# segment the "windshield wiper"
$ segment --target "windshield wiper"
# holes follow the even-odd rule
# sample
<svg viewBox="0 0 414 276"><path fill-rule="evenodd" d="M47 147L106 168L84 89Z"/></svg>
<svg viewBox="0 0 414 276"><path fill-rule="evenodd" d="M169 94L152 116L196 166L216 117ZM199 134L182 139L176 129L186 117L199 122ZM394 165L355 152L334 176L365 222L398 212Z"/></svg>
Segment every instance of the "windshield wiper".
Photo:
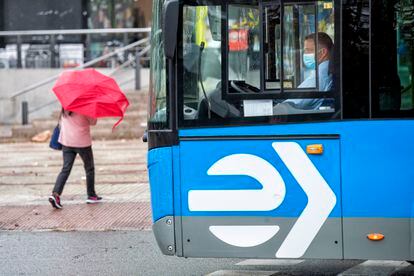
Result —
<svg viewBox="0 0 414 276"><path fill-rule="evenodd" d="M205 45L204 41L202 41L200 45L199 57L198 68L198 77L202 90L202 91L207 102L208 115L208 119L211 119L211 103L208 97L207 96L203 83L201 71L202 52L203 52Z"/></svg>

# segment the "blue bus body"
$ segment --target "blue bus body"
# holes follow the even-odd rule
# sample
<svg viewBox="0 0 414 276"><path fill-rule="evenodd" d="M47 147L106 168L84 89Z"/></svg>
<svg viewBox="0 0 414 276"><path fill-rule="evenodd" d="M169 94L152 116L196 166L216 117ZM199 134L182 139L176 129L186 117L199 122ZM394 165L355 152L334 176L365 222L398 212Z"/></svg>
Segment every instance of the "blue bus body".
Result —
<svg viewBox="0 0 414 276"><path fill-rule="evenodd" d="M148 151L148 167L151 190L154 229L160 247L165 254L193 257L322 258L347 259L391 259L414 260L414 144L409 141L414 135L414 120L366 120L333 122L184 129L179 131L179 145L157 148ZM270 177L280 184L274 186L275 199L255 197L268 184L260 177L271 171ZM323 154L307 154L306 147L320 143L323 147ZM382 233L385 239L377 241L367 239L369 233ZM314 178L321 177L320 183L305 183L309 174ZM299 155L300 164L296 164L288 156ZM227 201L214 191L226 191ZM246 197L233 198L243 192L247 191ZM314 193L312 185L318 185L319 192ZM202 200L203 194L210 199L209 203ZM305 171L294 171L304 167ZM244 200L241 205L235 201Z"/></svg>
<svg viewBox="0 0 414 276"><path fill-rule="evenodd" d="M163 254L191 257L299 258L404 260L414 260L414 144L411 140L414 135L414 38L412 15L413 1L395 0L224 1L154 0L148 127L148 166L155 237Z"/></svg>

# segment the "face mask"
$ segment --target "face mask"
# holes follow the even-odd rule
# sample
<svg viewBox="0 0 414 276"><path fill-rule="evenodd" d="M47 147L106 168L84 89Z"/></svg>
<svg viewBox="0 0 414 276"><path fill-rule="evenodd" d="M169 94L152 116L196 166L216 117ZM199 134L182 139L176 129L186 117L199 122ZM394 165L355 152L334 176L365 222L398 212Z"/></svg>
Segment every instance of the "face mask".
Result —
<svg viewBox="0 0 414 276"><path fill-rule="evenodd" d="M303 61L306 68L311 69L315 69L315 56L312 52L311 54L303 54Z"/></svg>

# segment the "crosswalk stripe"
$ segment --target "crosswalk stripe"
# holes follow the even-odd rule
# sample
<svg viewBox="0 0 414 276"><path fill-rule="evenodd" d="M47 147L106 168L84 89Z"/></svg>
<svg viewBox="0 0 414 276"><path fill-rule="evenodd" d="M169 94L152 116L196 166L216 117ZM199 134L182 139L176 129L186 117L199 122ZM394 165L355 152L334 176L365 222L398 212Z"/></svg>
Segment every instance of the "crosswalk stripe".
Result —
<svg viewBox="0 0 414 276"><path fill-rule="evenodd" d="M408 262L402 261L386 261L372 260L368 260L355 266L341 273L337 276L357 275L369 275L384 276L389 275L410 265Z"/></svg>
<svg viewBox="0 0 414 276"><path fill-rule="evenodd" d="M279 271L264 271L250 270L252 271L246 270L221 270L205 275L208 276L269 276L274 274L278 272Z"/></svg>
<svg viewBox="0 0 414 276"><path fill-rule="evenodd" d="M296 265L301 263L305 261L303 260L299 260L279 259L247 259L236 264L236 265L245 266L266 266L270 265L279 266L283 266Z"/></svg>

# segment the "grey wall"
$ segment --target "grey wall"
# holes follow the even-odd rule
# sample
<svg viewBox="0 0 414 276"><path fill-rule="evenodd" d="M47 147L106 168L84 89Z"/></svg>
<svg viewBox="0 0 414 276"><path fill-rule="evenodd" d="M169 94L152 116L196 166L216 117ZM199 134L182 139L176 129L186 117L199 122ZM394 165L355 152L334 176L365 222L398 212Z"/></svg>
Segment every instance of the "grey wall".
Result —
<svg viewBox="0 0 414 276"><path fill-rule="evenodd" d="M4 3L4 17L5 21L4 26L4 30L25 30L29 29L34 30L57 29L81 29L86 27L86 20L84 20L87 14L83 14L83 11L86 11L86 5L80 0L71 0L69 5L67 0L38 0L34 1L30 0L2 0Z"/></svg>

